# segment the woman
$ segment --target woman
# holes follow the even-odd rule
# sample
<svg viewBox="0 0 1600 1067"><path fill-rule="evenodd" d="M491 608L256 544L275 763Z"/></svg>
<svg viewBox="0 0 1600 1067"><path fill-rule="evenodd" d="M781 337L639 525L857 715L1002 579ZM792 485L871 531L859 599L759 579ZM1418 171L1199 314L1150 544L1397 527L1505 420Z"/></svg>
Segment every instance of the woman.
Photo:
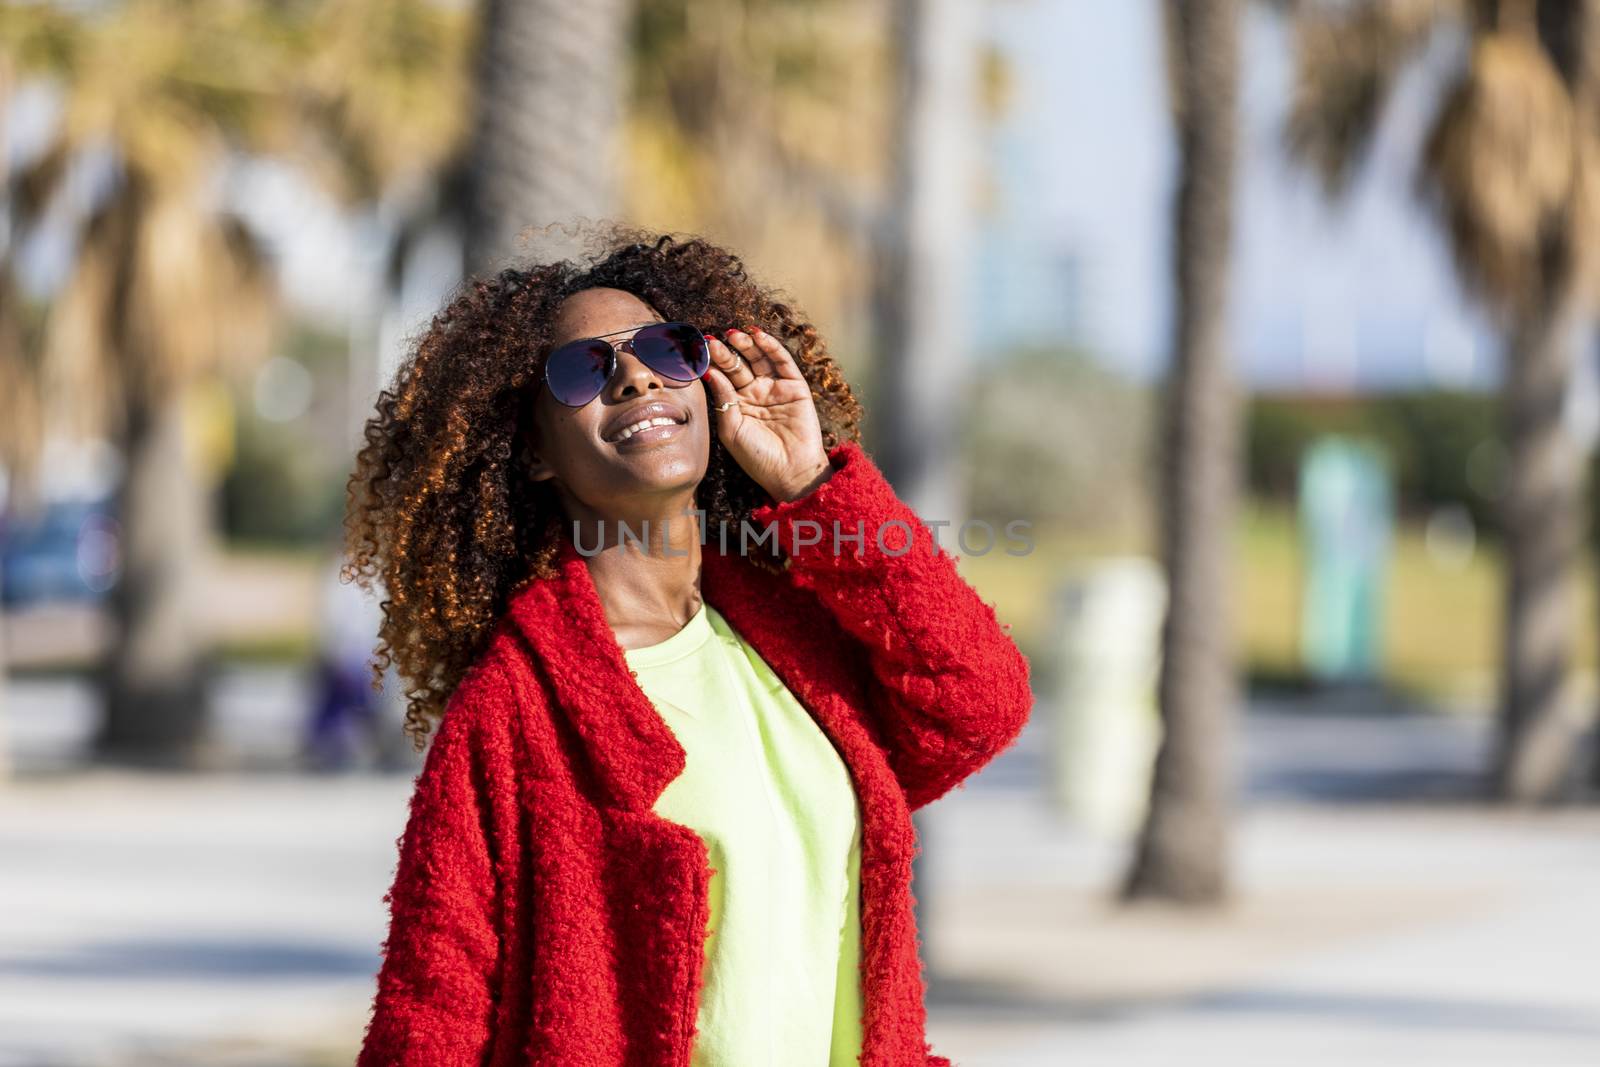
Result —
<svg viewBox="0 0 1600 1067"><path fill-rule="evenodd" d="M359 1065L948 1065L925 1044L924 987L910 883L916 835L909 813L949 792L1016 739L1032 707L1028 665L995 617L859 447L858 405L815 330L718 246L617 227L607 253L585 268L563 261L473 281L434 321L379 401L351 482L350 571L387 593L378 670L393 660L413 686L407 724L417 744L439 722L412 799L389 903L390 928Z"/></svg>

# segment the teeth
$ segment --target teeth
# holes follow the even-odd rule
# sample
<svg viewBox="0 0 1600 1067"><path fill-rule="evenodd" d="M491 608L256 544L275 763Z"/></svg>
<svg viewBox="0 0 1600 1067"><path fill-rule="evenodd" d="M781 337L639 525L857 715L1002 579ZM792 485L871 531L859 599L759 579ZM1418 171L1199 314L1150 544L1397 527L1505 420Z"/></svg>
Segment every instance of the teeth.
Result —
<svg viewBox="0 0 1600 1067"><path fill-rule="evenodd" d="M651 418L625 427L616 439L620 441L630 438L633 434L642 430L656 426L676 424L676 420L663 417Z"/></svg>

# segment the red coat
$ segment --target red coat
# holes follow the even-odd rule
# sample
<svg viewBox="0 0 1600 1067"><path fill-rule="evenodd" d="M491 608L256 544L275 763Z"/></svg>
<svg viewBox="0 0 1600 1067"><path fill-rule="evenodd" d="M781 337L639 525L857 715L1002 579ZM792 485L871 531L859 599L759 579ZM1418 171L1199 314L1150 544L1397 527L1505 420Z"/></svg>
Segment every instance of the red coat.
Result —
<svg viewBox="0 0 1600 1067"><path fill-rule="evenodd" d="M652 804L685 766L685 752L631 676L582 556L569 542L562 550L559 576L520 586L490 644L452 694L415 786L388 904L391 918L373 1008L357 1067L511 1065L668 1067L689 1064L708 921L709 852L697 832L652 813ZM789 520L815 519L823 533L819 544L797 548L783 574L762 572L737 553L738 531L730 528L728 555L710 535L703 554L702 595L751 644L825 730L851 772L862 810L863 1067L950 1067L925 1044L925 990L910 882L917 837L910 813L948 793L1017 739L1032 709L1029 666L1004 628L857 443L847 442L831 451L835 475L804 499L766 505L753 518L760 528L776 521L786 550L816 531ZM905 530L887 526L882 550L874 535L882 523L905 521L915 547L897 556ZM845 535L864 525L864 545L831 541L836 519Z"/></svg>

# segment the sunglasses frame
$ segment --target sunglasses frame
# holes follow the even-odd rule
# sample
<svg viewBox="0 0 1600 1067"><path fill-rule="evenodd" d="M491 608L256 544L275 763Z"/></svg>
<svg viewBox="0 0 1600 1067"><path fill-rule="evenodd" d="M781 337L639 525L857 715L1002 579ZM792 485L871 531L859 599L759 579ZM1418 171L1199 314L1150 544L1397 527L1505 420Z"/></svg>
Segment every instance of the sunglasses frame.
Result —
<svg viewBox="0 0 1600 1067"><path fill-rule="evenodd" d="M702 330L691 323L676 320L650 323L641 326L590 337L574 339L554 348L546 358L540 376L540 387L549 389L553 399L567 407L580 408L592 402L599 395L616 372L618 364L618 353L625 346L630 353L644 362L634 347L634 340L644 329L680 326L693 330L698 341L703 362L708 366L710 362L710 348ZM561 351L572 346L587 345L596 341L605 342L610 350L601 384L595 393L579 404L572 404L562 399L550 385L549 374L552 362ZM651 370L672 381L688 384L698 379L701 375L681 380L646 363ZM633 334L618 342L613 342L608 339L624 333Z"/></svg>

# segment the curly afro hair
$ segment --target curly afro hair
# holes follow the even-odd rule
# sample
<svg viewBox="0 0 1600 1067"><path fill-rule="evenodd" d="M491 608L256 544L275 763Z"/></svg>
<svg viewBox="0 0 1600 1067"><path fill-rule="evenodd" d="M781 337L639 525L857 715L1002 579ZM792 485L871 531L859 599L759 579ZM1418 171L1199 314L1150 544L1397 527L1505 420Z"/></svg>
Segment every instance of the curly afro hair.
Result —
<svg viewBox="0 0 1600 1067"><path fill-rule="evenodd" d="M657 234L622 224L610 224L587 264L564 261L503 269L496 276L468 278L411 346L390 387L380 393L347 487L343 580L381 589L383 616L373 668L374 685L392 664L407 686L406 730L419 753L459 680L483 651L493 628L522 583L554 575L554 560L567 525L552 486L526 476L534 393L553 339L550 328L561 300L584 289L602 287L630 291L668 320L691 322L714 334L755 321L788 347L813 390L826 448L860 439L860 406L817 330L792 303L749 277L738 255L700 238ZM697 507L735 527L767 498L729 455L713 429L707 473L697 490ZM755 565L782 565L755 555Z"/></svg>

